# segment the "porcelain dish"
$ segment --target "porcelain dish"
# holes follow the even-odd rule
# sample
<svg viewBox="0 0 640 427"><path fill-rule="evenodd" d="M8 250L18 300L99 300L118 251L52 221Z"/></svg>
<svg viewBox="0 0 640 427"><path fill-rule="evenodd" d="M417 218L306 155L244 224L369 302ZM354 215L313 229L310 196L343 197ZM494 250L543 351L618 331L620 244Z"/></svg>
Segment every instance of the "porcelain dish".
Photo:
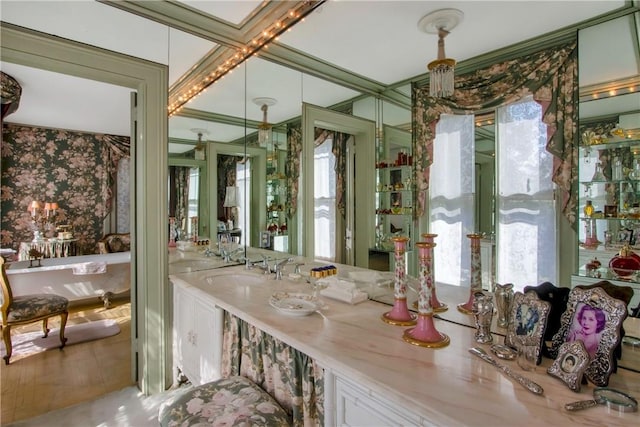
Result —
<svg viewBox="0 0 640 427"><path fill-rule="evenodd" d="M270 305L283 314L293 316L306 316L313 313L322 307L313 295L304 293L279 292L272 295L269 301Z"/></svg>

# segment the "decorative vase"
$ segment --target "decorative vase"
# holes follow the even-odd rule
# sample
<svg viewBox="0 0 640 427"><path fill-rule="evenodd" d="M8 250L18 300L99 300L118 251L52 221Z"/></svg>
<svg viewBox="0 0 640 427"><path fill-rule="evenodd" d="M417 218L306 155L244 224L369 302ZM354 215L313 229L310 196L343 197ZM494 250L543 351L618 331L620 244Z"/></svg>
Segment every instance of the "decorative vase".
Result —
<svg viewBox="0 0 640 427"><path fill-rule="evenodd" d="M496 284L495 297L495 302L498 316L497 321L497 326L503 328L507 328L509 324L511 309L513 304L514 298L513 284L509 283L505 284Z"/></svg>
<svg viewBox="0 0 640 427"><path fill-rule="evenodd" d="M402 236L392 238L394 244L395 266L394 291L394 303L393 307L390 311L383 314L382 320L390 324L401 326L415 325L417 316L408 310L407 301L406 269L405 258L406 245L410 238Z"/></svg>
<svg viewBox="0 0 640 427"><path fill-rule="evenodd" d="M420 282L418 305L418 317L416 326L405 331L402 338L407 342L411 344L423 347L436 348L441 348L447 346L450 341L449 337L445 334L440 333L435 327L433 317L434 310L431 304L435 282L433 271L433 248L436 244L432 242L416 242L419 254L419 284Z"/></svg>
<svg viewBox="0 0 640 427"><path fill-rule="evenodd" d="M457 305L458 310L465 314L473 314L473 309L474 295L478 292L482 292L481 262L480 245L480 239L482 238L482 234L478 233L474 233L466 235L470 240L471 248L470 282L469 297L466 303Z"/></svg>
<svg viewBox="0 0 640 427"><path fill-rule="evenodd" d="M493 342L493 338L491 332L491 326L494 308L492 296L481 291L474 293L473 308L473 313L474 315L476 328L475 337L476 342L484 344Z"/></svg>
<svg viewBox="0 0 640 427"><path fill-rule="evenodd" d="M431 304L433 311L437 313L446 311L448 308L447 304L443 303L438 300L436 289L435 274L434 258L435 257L431 256L431 273L433 278L433 283L431 299ZM421 235L427 243L434 243L435 248L434 238L438 236L437 234L429 233L425 233ZM431 249L432 254L434 249Z"/></svg>
<svg viewBox="0 0 640 427"><path fill-rule="evenodd" d="M640 256L631 250L628 244L625 244L620 250L618 254L613 257L609 262L609 266L614 273L620 278L625 279L629 279L640 270Z"/></svg>

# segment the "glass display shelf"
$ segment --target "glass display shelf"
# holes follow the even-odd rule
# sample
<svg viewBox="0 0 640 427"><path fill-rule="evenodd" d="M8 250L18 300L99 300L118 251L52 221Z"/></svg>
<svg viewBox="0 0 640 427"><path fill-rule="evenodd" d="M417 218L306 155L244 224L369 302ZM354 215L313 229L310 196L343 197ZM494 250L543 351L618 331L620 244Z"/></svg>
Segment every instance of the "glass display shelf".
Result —
<svg viewBox="0 0 640 427"><path fill-rule="evenodd" d="M613 138L604 142L596 144L582 144L578 147L582 150L592 150L590 149L599 150L606 150L618 148L629 148L637 146L640 144L640 139L627 139Z"/></svg>

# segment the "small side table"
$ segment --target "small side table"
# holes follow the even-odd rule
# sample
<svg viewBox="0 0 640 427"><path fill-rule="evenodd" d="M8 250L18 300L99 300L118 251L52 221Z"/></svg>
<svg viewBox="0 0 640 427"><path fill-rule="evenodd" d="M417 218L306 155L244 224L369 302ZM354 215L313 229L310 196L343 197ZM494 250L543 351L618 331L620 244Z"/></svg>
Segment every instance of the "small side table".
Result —
<svg viewBox="0 0 640 427"><path fill-rule="evenodd" d="M32 249L36 249L43 254L43 258L57 258L77 255L77 239L55 240L48 239L41 242L21 242L20 245L18 258L20 261L29 260L29 251Z"/></svg>

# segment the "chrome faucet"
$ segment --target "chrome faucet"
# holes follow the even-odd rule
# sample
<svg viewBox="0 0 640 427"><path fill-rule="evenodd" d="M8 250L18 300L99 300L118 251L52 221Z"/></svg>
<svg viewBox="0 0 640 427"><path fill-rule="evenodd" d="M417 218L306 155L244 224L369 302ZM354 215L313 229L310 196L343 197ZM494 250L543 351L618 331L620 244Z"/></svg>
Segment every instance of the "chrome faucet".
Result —
<svg viewBox="0 0 640 427"><path fill-rule="evenodd" d="M222 257L224 262L231 262L233 256L237 255L245 250L244 249L243 247L239 247L231 251L229 251L226 249L222 249L221 252Z"/></svg>
<svg viewBox="0 0 640 427"><path fill-rule="evenodd" d="M247 269L251 269L257 266L259 268L263 270L265 274L267 274L271 273L271 268L269 264L269 260L271 259L263 254L260 254L262 259L258 261L251 261L250 259L246 258L245 259L245 268Z"/></svg>
<svg viewBox="0 0 640 427"><path fill-rule="evenodd" d="M293 262L293 258L287 258L276 263L274 267L275 277L276 280L281 280L282 278L282 271L285 265L289 263L289 262Z"/></svg>

